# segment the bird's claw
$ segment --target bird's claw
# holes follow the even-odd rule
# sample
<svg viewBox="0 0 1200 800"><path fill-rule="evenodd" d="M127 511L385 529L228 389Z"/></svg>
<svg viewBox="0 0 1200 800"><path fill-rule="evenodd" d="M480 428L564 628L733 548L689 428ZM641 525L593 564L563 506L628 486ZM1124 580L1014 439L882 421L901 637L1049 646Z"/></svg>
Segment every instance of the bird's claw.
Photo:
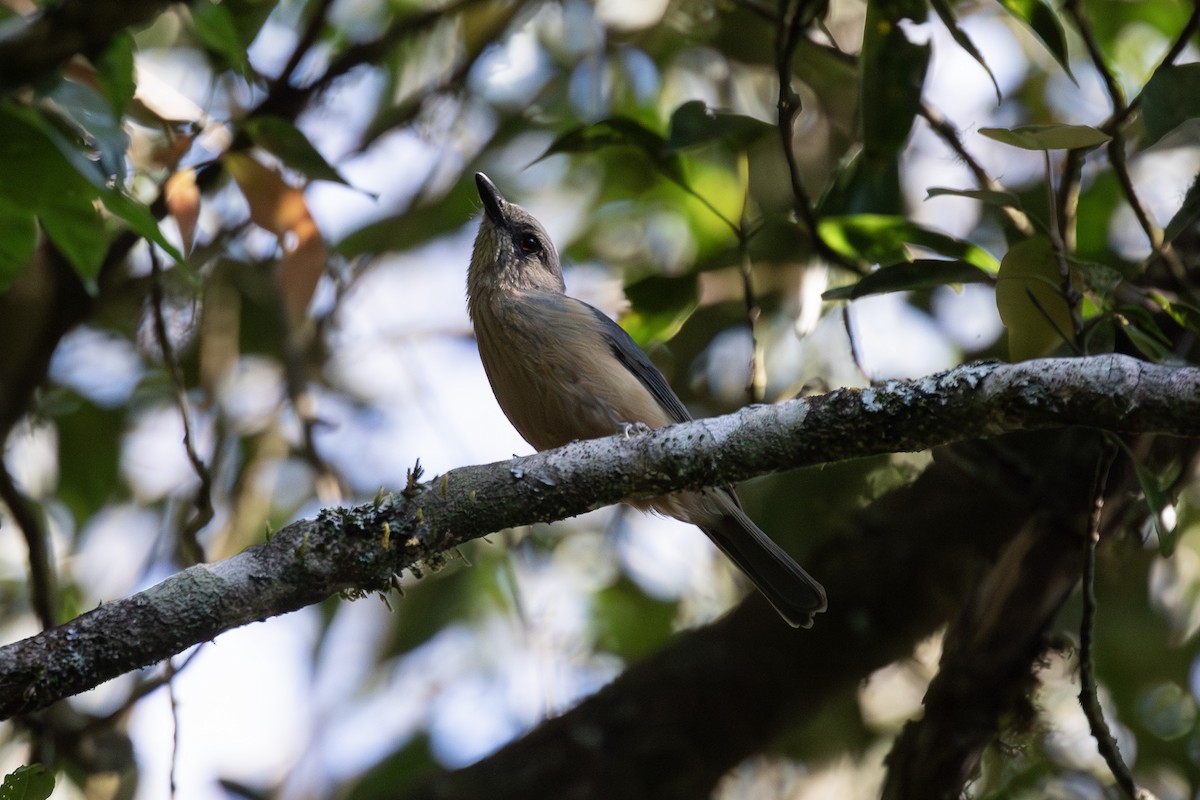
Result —
<svg viewBox="0 0 1200 800"><path fill-rule="evenodd" d="M652 429L644 422L638 421L636 422L625 422L621 423L621 430L625 439L629 439L636 435L640 435L648 432Z"/></svg>

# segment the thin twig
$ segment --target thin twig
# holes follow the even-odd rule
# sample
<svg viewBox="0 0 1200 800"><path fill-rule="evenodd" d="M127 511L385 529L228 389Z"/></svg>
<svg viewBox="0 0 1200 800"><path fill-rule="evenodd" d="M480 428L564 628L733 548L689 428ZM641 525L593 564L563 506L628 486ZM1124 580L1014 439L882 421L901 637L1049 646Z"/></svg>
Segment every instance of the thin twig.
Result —
<svg viewBox="0 0 1200 800"><path fill-rule="evenodd" d="M205 560L205 554L197 539L198 533L212 520L214 513L212 498L212 477L210 469L196 449L193 422L187 397L185 381L169 336L165 315L165 293L163 287L163 273L157 251L151 246L150 253L152 279L150 283L151 304L155 333L163 360L172 382L176 405L179 411L183 428L183 443L187 457L200 483L194 498L195 512L179 532L179 543L184 556L197 563Z"/></svg>
<svg viewBox="0 0 1200 800"><path fill-rule="evenodd" d="M1186 270L1173 250L1164 240L1162 232L1153 221L1139 199L1127 166L1123 125L1130 112L1130 107L1114 74L1105 61L1086 15L1080 10L1080 0L1068 0L1063 7L1081 36L1096 71L1100 74L1113 107L1112 115L1100 128L1111 137L1107 147L1110 163L1120 185L1124 196L1146 237L1155 256L1159 257L1178 275L1184 274ZM1190 31L1195 24L1196 12L1194 11L1184 31ZM1178 40L1167 54L1173 59L1177 55Z"/></svg>
<svg viewBox="0 0 1200 800"><path fill-rule="evenodd" d="M1003 191L1002 185L990 176L965 147L958 129L938 111L922 101L918 112L932 130L955 154L971 172L980 188L995 191ZM1029 216L1019 209L1006 206L1002 209L1016 230L1026 236L1034 236L1035 230Z"/></svg>
<svg viewBox="0 0 1200 800"><path fill-rule="evenodd" d="M778 81L777 126L787 167L798 220L808 235L817 254L829 261L859 274L863 272L862 267L833 250L819 234L817 214L800 177L800 171L793 144L795 119L801 109L800 99L792 85L792 63L803 32L804 17L801 13L805 3L781 0L781 15L777 22L775 46L777 77Z"/></svg>
<svg viewBox="0 0 1200 800"><path fill-rule="evenodd" d="M30 501L16 486L6 466L0 460L0 498L5 503L26 541L29 555L30 570L29 574L31 605L43 628L48 630L58 624L57 613L57 577L51 554L46 532L40 514Z"/></svg>
<svg viewBox="0 0 1200 800"><path fill-rule="evenodd" d="M747 231L748 223L749 188L747 183L740 224L737 229L739 264L739 271L743 286L743 295L747 325L751 339L752 352L750 362L750 372L746 389L749 401L753 403L762 401L766 385L765 367L761 344L757 335L757 324L761 316L761 310L753 284L753 265L749 252Z"/></svg>
<svg viewBox="0 0 1200 800"><path fill-rule="evenodd" d="M1093 645L1096 610L1095 581L1095 551L1099 541L1105 491L1110 470L1118 450L1110 439L1097 465L1093 491L1093 505L1085 548L1082 578L1083 606L1080 633L1080 648L1079 657L1081 686L1078 698L1100 753L1121 789L1132 800L1139 798L1139 791L1128 768L1121 755L1117 743L1108 726L1098 699L1098 689L1094 673Z"/></svg>
<svg viewBox="0 0 1200 800"><path fill-rule="evenodd" d="M1070 265L1067 256L1067 249L1060 223L1056 216L1056 204L1052 168L1049 151L1043 151L1048 196L1048 206L1051 217L1049 221L1049 238L1051 249L1056 261L1060 275L1060 293L1067 305L1072 325L1073 338L1070 343L1076 349L1083 339L1083 324L1081 306L1083 297L1081 292L1075 288L1072 282ZM1053 320L1047 315L1047 320L1054 324ZM1031 292L1030 297L1034 299Z"/></svg>

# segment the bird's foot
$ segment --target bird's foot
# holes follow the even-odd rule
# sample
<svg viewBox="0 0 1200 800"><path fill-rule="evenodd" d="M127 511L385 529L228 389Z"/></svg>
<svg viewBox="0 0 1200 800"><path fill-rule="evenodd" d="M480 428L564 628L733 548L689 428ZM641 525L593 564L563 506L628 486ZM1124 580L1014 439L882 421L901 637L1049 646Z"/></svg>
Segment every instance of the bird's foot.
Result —
<svg viewBox="0 0 1200 800"><path fill-rule="evenodd" d="M635 435L639 435L647 433L652 429L645 422L638 421L636 422L625 422L621 423L621 430L625 439L630 439Z"/></svg>

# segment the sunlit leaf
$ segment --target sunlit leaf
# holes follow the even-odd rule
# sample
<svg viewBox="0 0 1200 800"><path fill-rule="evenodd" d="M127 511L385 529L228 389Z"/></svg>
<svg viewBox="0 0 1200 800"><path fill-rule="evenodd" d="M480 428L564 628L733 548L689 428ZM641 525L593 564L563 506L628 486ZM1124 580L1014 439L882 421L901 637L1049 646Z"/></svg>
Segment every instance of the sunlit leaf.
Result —
<svg viewBox="0 0 1200 800"><path fill-rule="evenodd" d="M188 168L175 173L166 181L163 194L168 213L174 218L179 228L184 254L190 254L196 226L200 212L201 194L197 185L195 171Z"/></svg>
<svg viewBox="0 0 1200 800"><path fill-rule="evenodd" d="M949 0L931 0L931 5L957 44L985 70L994 87L998 105L1002 100L1001 91L995 76L975 44L959 25Z"/></svg>
<svg viewBox="0 0 1200 800"><path fill-rule="evenodd" d="M975 266L961 261L952 261L921 259L880 268L869 274L854 284L826 291L822 296L824 300L850 300L869 295L932 288L939 286L969 283L987 283L993 280L992 276Z"/></svg>
<svg viewBox="0 0 1200 800"><path fill-rule="evenodd" d="M40 764L33 764L19 767L5 777L0 787L0 800L45 800L50 797L55 785L54 775L47 768Z"/></svg>
<svg viewBox="0 0 1200 800"><path fill-rule="evenodd" d="M1009 13L1029 27L1039 39L1067 74L1071 75L1066 34L1059 16L1051 6L1042 0L997 0Z"/></svg>
<svg viewBox="0 0 1200 800"><path fill-rule="evenodd" d="M1180 125L1190 120L1200 119L1200 62L1176 65L1167 64L1158 68L1144 88L1141 95L1142 116L1145 128L1145 138L1142 144L1147 147L1157 142Z"/></svg>
<svg viewBox="0 0 1200 800"><path fill-rule="evenodd" d="M695 100L680 105L671 116L668 135L664 144L667 151L680 150L713 142L720 142L734 148L741 149L754 140L775 133L774 126L752 117L711 109L703 101Z"/></svg>
<svg viewBox="0 0 1200 800"><path fill-rule="evenodd" d="M1073 335L1073 320L1070 308L1062 293L1062 279L1058 262L1048 240L1039 236L1019 242L1007 252L1001 262L995 290L997 307L1008 334L1009 359L1014 362L1040 357Z"/></svg>
<svg viewBox="0 0 1200 800"><path fill-rule="evenodd" d="M976 245L923 227L903 217L888 215L861 214L842 217L825 217L819 221L818 230L825 242L835 250L846 256L884 265L910 260L908 246L922 247L945 257L959 260L990 273L998 272L999 263L990 253Z"/></svg>
<svg viewBox="0 0 1200 800"><path fill-rule="evenodd" d="M288 166L310 179L331 181L349 185L345 180L326 160L312 144L302 131L289 120L272 116L256 116L246 121L242 127L256 144L277 156Z"/></svg>
<svg viewBox="0 0 1200 800"><path fill-rule="evenodd" d="M243 153L232 153L225 157L226 165L247 200L252 222L278 236L283 255L277 275L277 282L289 319L295 327L302 322L318 282L325 272L328 254L315 221L310 213L302 191L288 184L277 171L268 168Z"/></svg>
<svg viewBox="0 0 1200 800"><path fill-rule="evenodd" d="M1051 124L1047 125L1031 125L1008 129L980 127L979 133L994 140L1023 149L1038 151L1065 149L1090 149L1104 144L1110 140L1110 136L1095 128L1083 125Z"/></svg>
<svg viewBox="0 0 1200 800"><path fill-rule="evenodd" d="M634 339L644 345L649 343L666 341L672 338L695 310L698 304L698 286L694 276L674 277L654 275L631 284L625 289L632 306L631 311L622 317L621 324Z"/></svg>
<svg viewBox="0 0 1200 800"><path fill-rule="evenodd" d="M1165 557L1171 557L1178 543L1178 527L1169 521L1174 519L1174 514L1168 518L1167 510L1172 504L1168 491L1177 475L1159 474L1144 465L1136 454L1120 437L1109 433L1108 438L1122 449L1132 464L1150 514L1150 520L1159 541L1159 552ZM1169 472L1177 473L1178 469L1176 465L1171 465Z"/></svg>

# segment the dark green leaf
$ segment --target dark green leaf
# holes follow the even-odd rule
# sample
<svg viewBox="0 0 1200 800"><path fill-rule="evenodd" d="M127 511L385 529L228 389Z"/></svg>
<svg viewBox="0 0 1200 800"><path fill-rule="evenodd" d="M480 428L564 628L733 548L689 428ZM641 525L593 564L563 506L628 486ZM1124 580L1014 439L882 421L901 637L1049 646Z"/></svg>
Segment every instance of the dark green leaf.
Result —
<svg viewBox="0 0 1200 800"><path fill-rule="evenodd" d="M1064 149L1090 149L1106 143L1112 138L1096 128L1082 125L1050 124L1048 125L1029 125L1010 129L994 128L980 128L979 133L994 140L1026 150L1041 151Z"/></svg>
<svg viewBox="0 0 1200 800"><path fill-rule="evenodd" d="M1179 209L1169 222L1164 230L1164 239L1166 243L1171 243L1185 230L1189 228L1200 216L1200 176L1197 176L1190 187Z"/></svg>
<svg viewBox="0 0 1200 800"><path fill-rule="evenodd" d="M822 297L826 300L850 300L869 295L932 288L937 286L968 283L987 283L993 279L990 275L973 265L960 261L952 261L919 259L909 263L902 263L882 268L866 276L853 285L838 288L825 292Z"/></svg>
<svg viewBox="0 0 1200 800"><path fill-rule="evenodd" d="M281 117L261 116L246 120L242 127L256 144L280 158L284 164L311 179L331 181L349 185L347 181L332 167L307 138L290 120Z"/></svg>
<svg viewBox="0 0 1200 800"><path fill-rule="evenodd" d="M671 180L682 186L687 186L682 164L677 153L668 151L665 138L630 117L614 117L592 124L573 128L555 139L538 160L554 154L594 152L603 148L615 146L629 146L641 151L658 171Z"/></svg>
<svg viewBox="0 0 1200 800"><path fill-rule="evenodd" d="M973 58L977 61L986 72L994 87L998 104L1003 101L1000 88L993 73L980 52L966 33L958 24L952 8L948 0L931 0L931 5L958 45Z"/></svg>
<svg viewBox="0 0 1200 800"><path fill-rule="evenodd" d="M922 90L931 52L929 44L916 44L909 40L904 30L888 12L892 10L885 2L870 2L868 8L860 63L861 81L860 113L863 135L863 151L869 156L887 157L895 154L904 146L920 108Z"/></svg>
<svg viewBox="0 0 1200 800"><path fill-rule="evenodd" d="M1119 271L1107 265L1091 262L1072 260L1070 265L1079 272L1088 291L1102 298L1107 297L1117 288L1124 279L1124 275Z"/></svg>
<svg viewBox="0 0 1200 800"><path fill-rule="evenodd" d="M900 184L899 162L895 157L869 154L864 150L858 153L845 167L838 172L831 186L820 200L818 211L819 216L836 215L894 215L904 213L904 199Z"/></svg>
<svg viewBox="0 0 1200 800"><path fill-rule="evenodd" d="M129 31L117 33L96 61L97 79L115 118L120 119L136 91L135 70L135 45L133 37Z"/></svg>
<svg viewBox="0 0 1200 800"><path fill-rule="evenodd" d="M702 101L694 100L679 106L672 115L665 147L669 151L680 150L717 141L736 149L743 149L751 142L775 131L774 126L748 116L713 110Z"/></svg>
<svg viewBox="0 0 1200 800"><path fill-rule="evenodd" d="M1136 306L1123 306L1118 309L1117 320L1122 330L1138 350L1148 359L1155 362L1169 362L1175 359L1172 349L1172 342L1160 328L1154 318L1146 309Z"/></svg>
<svg viewBox="0 0 1200 800"><path fill-rule="evenodd" d="M202 0L192 5L192 24L196 36L206 48L223 59L231 67L244 75L252 74L247 52L243 44L237 24L228 4L212 2L212 0Z"/></svg>
<svg viewBox="0 0 1200 800"><path fill-rule="evenodd" d="M1200 62L1177 65L1164 65L1157 69L1142 91L1142 115L1145 127L1145 138L1142 144L1147 147L1154 144L1183 123L1200 118Z"/></svg>
<svg viewBox="0 0 1200 800"><path fill-rule="evenodd" d="M28 265L35 251L37 238L37 229L34 215L26 209L17 207L8 202L0 201L0 292L4 292Z"/></svg>
<svg viewBox="0 0 1200 800"><path fill-rule="evenodd" d="M1068 75L1071 75L1066 34L1058 14L1043 0L997 0L1007 11L1030 28Z"/></svg>
<svg viewBox="0 0 1200 800"><path fill-rule="evenodd" d="M1167 490L1171 482L1167 480L1141 463L1138 457L1121 438L1112 433L1107 437L1119 446L1131 461L1138 481L1150 512L1150 520L1158 537L1160 554L1165 557L1171 557L1178 543L1178 528L1174 525L1167 525L1163 512L1172 504Z"/></svg>
<svg viewBox="0 0 1200 800"><path fill-rule="evenodd" d="M6 775L0 787L0 800L46 800L53 791L55 783L54 775L45 767L40 764L32 764L19 767L11 773Z"/></svg>
<svg viewBox="0 0 1200 800"><path fill-rule="evenodd" d="M65 197L64 202L43 208L39 216L48 237L63 254L86 282L95 280L108 249L108 235L102 219L90 201L82 200L76 203L65 202Z"/></svg>
<svg viewBox="0 0 1200 800"><path fill-rule="evenodd" d="M1200 335L1200 309L1179 301L1170 301L1160 295L1155 294L1153 297L1170 317L1179 325L1194 334Z"/></svg>
<svg viewBox="0 0 1200 800"><path fill-rule="evenodd" d="M413 207L399 214L371 223L347 236L333 248L335 252L348 257L412 248L439 235L459 228L479 210L480 205L473 181L457 181L446 196L426 205Z"/></svg>

